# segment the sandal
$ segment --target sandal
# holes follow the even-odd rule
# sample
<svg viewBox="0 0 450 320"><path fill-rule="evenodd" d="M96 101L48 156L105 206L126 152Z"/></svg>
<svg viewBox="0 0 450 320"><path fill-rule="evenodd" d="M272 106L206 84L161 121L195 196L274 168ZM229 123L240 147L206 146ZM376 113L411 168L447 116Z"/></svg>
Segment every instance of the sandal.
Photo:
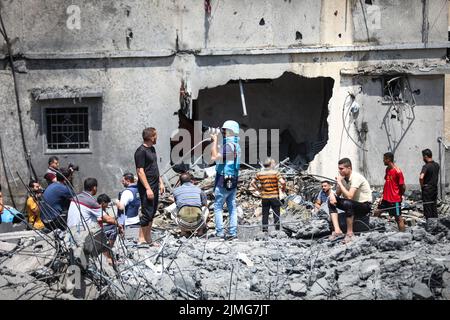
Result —
<svg viewBox="0 0 450 320"><path fill-rule="evenodd" d="M137 244L137 248L148 248L150 247L150 243L146 242L141 242Z"/></svg>
<svg viewBox="0 0 450 320"><path fill-rule="evenodd" d="M349 235L346 235L343 241L344 244L348 244L349 243L353 240L354 236L353 234Z"/></svg>
<svg viewBox="0 0 450 320"><path fill-rule="evenodd" d="M345 235L342 233L337 233L333 231L331 235L329 236L329 240L332 241L333 241L339 238L341 238Z"/></svg>
<svg viewBox="0 0 450 320"><path fill-rule="evenodd" d="M158 247L162 246L158 243L156 242L152 242L147 244L151 247Z"/></svg>

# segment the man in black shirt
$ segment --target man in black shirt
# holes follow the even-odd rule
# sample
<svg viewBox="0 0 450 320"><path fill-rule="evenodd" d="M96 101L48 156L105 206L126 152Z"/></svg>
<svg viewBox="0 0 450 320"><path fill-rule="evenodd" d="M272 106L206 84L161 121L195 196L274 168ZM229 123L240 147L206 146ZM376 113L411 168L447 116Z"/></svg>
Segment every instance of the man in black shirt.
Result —
<svg viewBox="0 0 450 320"><path fill-rule="evenodd" d="M139 237L139 244L152 244L151 230L153 219L158 207L159 193L164 193L165 191L164 184L159 174L156 152L154 146L157 140L156 128L145 128L142 133L143 143L136 151L134 156L138 179L138 190L141 201L141 209Z"/></svg>
<svg viewBox="0 0 450 320"><path fill-rule="evenodd" d="M422 197L424 212L426 219L431 218L438 218L436 202L437 200L438 188L439 172L440 168L439 164L433 161L432 157L432 153L430 149L426 149L422 151L423 160L425 164L422 168L420 175L419 181L421 186L422 192Z"/></svg>

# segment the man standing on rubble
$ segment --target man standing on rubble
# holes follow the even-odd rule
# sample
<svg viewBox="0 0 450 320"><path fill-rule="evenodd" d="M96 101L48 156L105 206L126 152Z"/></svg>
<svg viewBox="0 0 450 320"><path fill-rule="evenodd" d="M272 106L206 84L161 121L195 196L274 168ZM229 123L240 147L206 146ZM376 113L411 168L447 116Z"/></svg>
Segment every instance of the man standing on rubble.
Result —
<svg viewBox="0 0 450 320"><path fill-rule="evenodd" d="M272 209L274 213L274 222L276 230L280 230L280 210L281 204L279 194L281 188L284 192L286 188L286 182L281 175L278 170L275 169L276 163L274 159L269 158L264 161L263 166L264 166L263 170L257 173L255 178L252 180L251 185L254 189L260 191L262 202L262 232L268 232L269 217L270 209ZM258 181L260 187L256 186Z"/></svg>
<svg viewBox="0 0 450 320"><path fill-rule="evenodd" d="M423 160L425 164L422 168L419 179L420 184L422 192L422 197L424 213L426 219L438 217L437 208L438 183L440 167L438 163L434 162L432 158L432 153L430 149L426 149L422 151Z"/></svg>
<svg viewBox="0 0 450 320"><path fill-rule="evenodd" d="M223 220L223 206L226 201L229 214L229 232L226 239L231 240L237 238L237 212L236 199L237 187L240 163L240 154L241 152L239 144L239 124L235 121L229 120L224 122L221 130L223 138L223 144L219 151L218 144L218 139L216 134L211 135L212 142L211 155L211 160L216 162L216 169L215 190L214 188L215 198L214 211L215 219L216 237L224 237Z"/></svg>
<svg viewBox="0 0 450 320"><path fill-rule="evenodd" d="M350 159L345 158L338 161L338 167L339 173L336 179L337 186L336 195L331 192L329 199L329 204L331 219L333 224L334 230L330 238L332 240L344 233L340 229L337 209L345 211L347 230L344 243L350 242L354 236L353 231L353 226L354 216L363 216L368 214L371 209L372 194L370 186L367 180L360 174L352 171L352 164Z"/></svg>
<svg viewBox="0 0 450 320"><path fill-rule="evenodd" d="M153 243L151 236L151 231L153 219L158 207L159 193L164 193L165 191L163 180L159 173L156 151L154 147L157 141L157 133L155 128L150 127L143 130L142 136L143 138L143 143L136 151L134 156L138 179L138 190L141 201L141 208L140 225L138 245L142 245L146 244L150 245L159 246Z"/></svg>
<svg viewBox="0 0 450 320"><path fill-rule="evenodd" d="M390 216L394 216L398 226L400 232L405 232L405 226L403 218L401 215L401 211L402 197L406 189L403 174L399 167L394 163L394 154L390 152L384 154L383 159L384 165L387 166L385 176L385 182L383 192L383 196L382 201L378 207L379 210L376 213L377 217L382 211L388 212Z"/></svg>
<svg viewBox="0 0 450 320"><path fill-rule="evenodd" d="M132 226L139 225L139 210L141 203L136 182L135 181L135 177L132 173L126 172L122 177L121 182L125 189L119 193L119 197L116 202L116 206L118 210L119 221L124 227L128 226Z"/></svg>

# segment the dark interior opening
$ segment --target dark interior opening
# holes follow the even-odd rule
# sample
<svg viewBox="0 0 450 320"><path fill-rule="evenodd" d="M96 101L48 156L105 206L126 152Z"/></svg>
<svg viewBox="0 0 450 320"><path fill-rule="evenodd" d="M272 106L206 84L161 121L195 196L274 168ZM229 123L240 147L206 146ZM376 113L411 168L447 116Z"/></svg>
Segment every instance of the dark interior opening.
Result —
<svg viewBox="0 0 450 320"><path fill-rule="evenodd" d="M246 130L250 128L257 129L268 129L267 140L268 155L271 155L270 144L270 129L279 129L279 161L284 160L287 156L296 165L305 169L314 158L324 147L328 140L328 104L332 94L334 79L327 77L307 78L286 71L280 78L274 79L242 80L247 112L247 116L244 116L239 85L239 81L233 80L222 86L200 90L198 97L192 104L192 120L201 120L204 125L211 127L220 127L225 120L234 120L241 124L241 129ZM242 152L250 165L258 165L249 158L250 147L248 140ZM265 138L258 135L258 139ZM261 162L265 159L257 159Z"/></svg>

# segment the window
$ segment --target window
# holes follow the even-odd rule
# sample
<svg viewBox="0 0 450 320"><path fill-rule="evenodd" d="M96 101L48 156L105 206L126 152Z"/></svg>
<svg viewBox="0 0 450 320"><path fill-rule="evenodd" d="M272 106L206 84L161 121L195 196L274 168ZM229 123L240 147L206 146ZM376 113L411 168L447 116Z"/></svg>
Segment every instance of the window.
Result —
<svg viewBox="0 0 450 320"><path fill-rule="evenodd" d="M383 102L404 102L405 81L404 77L400 76L390 76L392 77L387 77L383 78Z"/></svg>
<svg viewBox="0 0 450 320"><path fill-rule="evenodd" d="M89 139L89 112L88 107L57 107L53 108L46 108L45 111L46 131L47 149L51 151L74 149L78 150L83 149L85 150L90 148Z"/></svg>

